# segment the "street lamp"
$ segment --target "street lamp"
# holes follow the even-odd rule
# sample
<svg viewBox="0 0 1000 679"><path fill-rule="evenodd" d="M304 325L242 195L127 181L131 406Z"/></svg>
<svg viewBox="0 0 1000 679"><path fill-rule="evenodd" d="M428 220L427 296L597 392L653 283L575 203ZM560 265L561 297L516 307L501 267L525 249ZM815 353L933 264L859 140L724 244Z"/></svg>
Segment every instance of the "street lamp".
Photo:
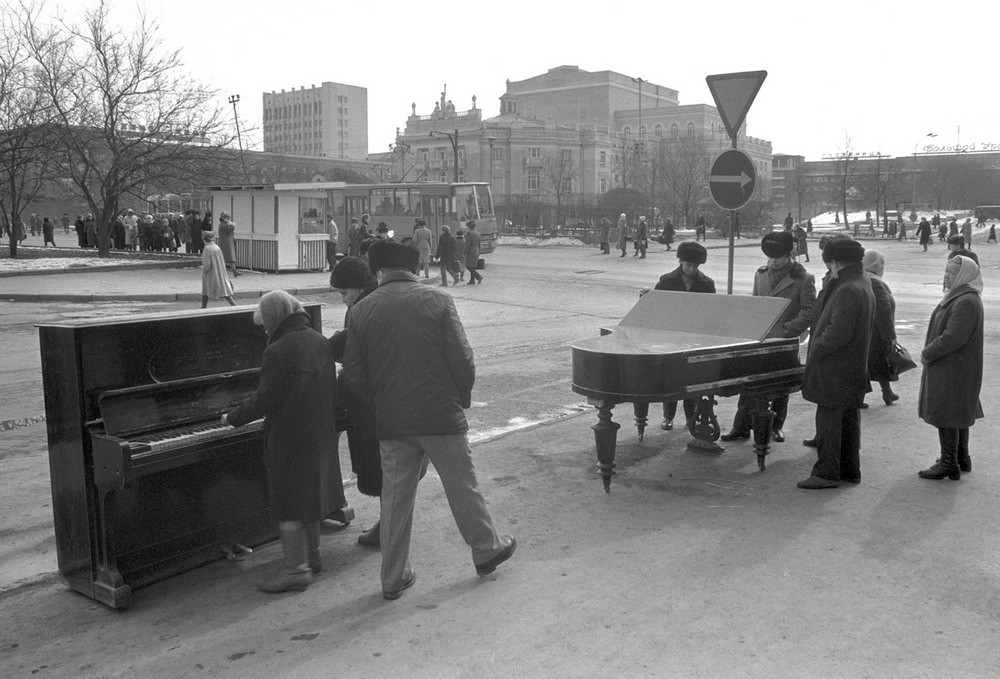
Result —
<svg viewBox="0 0 1000 679"><path fill-rule="evenodd" d="M639 149L641 149L644 138L642 124L642 95L641 88L644 81L641 77L632 78L632 81L638 84L639 98L638 117L638 121Z"/></svg>
<svg viewBox="0 0 1000 679"><path fill-rule="evenodd" d="M435 131L431 131L429 135L430 137L445 136L449 139L453 148L454 158L454 166L453 175L455 184L459 181L458 168L459 150L458 143L459 131L456 129L454 133Z"/></svg>
<svg viewBox="0 0 1000 679"><path fill-rule="evenodd" d="M493 137L487 137L487 141L489 146L490 153L489 154L489 182L491 194L492 194L493 184L493 150L496 139Z"/></svg>
<svg viewBox="0 0 1000 679"><path fill-rule="evenodd" d="M238 115L236 104L240 101L240 94L235 94L228 97L228 102L233 106L239 147L241 164L247 184L250 184L250 179L246 168L245 159L241 138Z"/></svg>
<svg viewBox="0 0 1000 679"><path fill-rule="evenodd" d="M929 137L937 137L936 133L927 133L915 143L913 154L914 161L913 168L912 184L911 207L911 211L915 209L916 195L917 159L917 148L923 139Z"/></svg>

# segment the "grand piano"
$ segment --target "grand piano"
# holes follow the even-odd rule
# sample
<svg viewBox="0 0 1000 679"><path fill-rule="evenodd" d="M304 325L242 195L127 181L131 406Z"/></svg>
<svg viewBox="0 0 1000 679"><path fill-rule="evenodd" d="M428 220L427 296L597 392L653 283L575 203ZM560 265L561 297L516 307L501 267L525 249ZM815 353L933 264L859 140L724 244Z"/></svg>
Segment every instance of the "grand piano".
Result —
<svg viewBox="0 0 1000 679"><path fill-rule="evenodd" d="M255 307L222 308L40 323L39 329L58 567L71 588L114 608L128 607L134 589L223 557L236 558L278 535L271 513L263 457L264 437L260 421L238 428L220 426L220 415L249 396L257 387L266 333L251 320ZM315 329L321 330L321 304L303 304Z"/></svg>
<svg viewBox="0 0 1000 679"><path fill-rule="evenodd" d="M613 408L620 403L634 403L635 421L641 441L647 422L650 403L697 399L697 406L688 430L694 438L687 448L702 452L718 452L719 426L714 412L715 396L747 395L751 397L755 450L760 470L764 470L769 447L773 417L767 400L798 390L801 385L803 369L799 360L798 338L766 338L789 301L778 298L651 291L646 293L615 328L602 330L601 336L572 343L572 389L598 409L598 421L593 427L603 485L607 492L614 472L618 424L613 421Z"/></svg>

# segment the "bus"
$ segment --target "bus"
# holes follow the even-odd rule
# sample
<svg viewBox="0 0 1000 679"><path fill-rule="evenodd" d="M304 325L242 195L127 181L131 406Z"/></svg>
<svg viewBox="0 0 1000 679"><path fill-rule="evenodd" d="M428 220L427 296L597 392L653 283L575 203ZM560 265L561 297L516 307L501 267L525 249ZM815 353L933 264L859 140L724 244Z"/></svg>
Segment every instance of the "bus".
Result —
<svg viewBox="0 0 1000 679"><path fill-rule="evenodd" d="M352 217L360 220L364 214L370 215L369 227L373 233L380 222L385 222L397 241L412 234L417 218L424 219L432 235L432 252L435 248L443 225L449 226L453 235L470 220L476 220L476 229L481 235L481 255L493 252L498 244L498 229L490 186L488 182L418 182L410 183L346 184L338 183L276 184L275 190L324 190L326 195L325 201L317 201L309 209L317 233L325 230L324 215L330 214L340 227L339 251L346 251L346 234Z"/></svg>

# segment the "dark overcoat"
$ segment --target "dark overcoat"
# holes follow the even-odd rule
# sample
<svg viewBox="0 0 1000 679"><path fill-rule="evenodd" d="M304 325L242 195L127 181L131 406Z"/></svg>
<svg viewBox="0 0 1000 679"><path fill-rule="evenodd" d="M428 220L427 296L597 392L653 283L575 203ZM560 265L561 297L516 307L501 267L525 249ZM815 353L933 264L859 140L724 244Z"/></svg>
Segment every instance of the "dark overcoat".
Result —
<svg viewBox="0 0 1000 679"><path fill-rule="evenodd" d="M897 339L894 327L895 302L889 287L881 278L870 274L866 274L871 284L875 300L875 307L872 333L869 348L868 371L870 380L877 381L899 379L891 372L888 357L887 344Z"/></svg>
<svg viewBox="0 0 1000 679"><path fill-rule="evenodd" d="M380 449L378 439L375 433L375 412L373 407L361 399L349 386L342 374L338 380L337 405L343 404L346 414L346 430L352 468L357 478L357 486L360 493L378 498L381 494L382 480ZM335 333L329 340L336 361L342 363L346 346L347 334L345 329ZM355 302L359 301L378 287L374 282L366 288ZM441 257L441 243L445 242L443 233L439 243L438 253ZM350 315L349 308L345 318L345 328ZM454 260L441 260L450 263Z"/></svg>
<svg viewBox="0 0 1000 679"><path fill-rule="evenodd" d="M689 290L685 287L682 275L682 269L679 265L676 269L660 277L653 290L668 291L712 293L716 293L714 281L709 277L700 271L697 272L691 289Z"/></svg>
<svg viewBox="0 0 1000 679"><path fill-rule="evenodd" d="M228 414L229 423L236 426L264 417L265 446L264 461L267 472L272 513L277 521L316 522L334 508L326 506L322 477L324 456L337 456L334 410L336 395L336 365L329 341L310 326L308 313L296 312L282 320L270 338L264 352L259 387L249 399Z"/></svg>
<svg viewBox="0 0 1000 679"><path fill-rule="evenodd" d="M918 405L918 415L927 423L940 428L968 428L983 415L980 399L983 369L984 327L984 312L980 295L967 287L963 292L936 307L930 319L922 356L927 363L923 368Z"/></svg>
<svg viewBox="0 0 1000 679"><path fill-rule="evenodd" d="M436 255L441 265L446 266L449 270L453 270L453 263L456 259L456 242L454 237L448 232L442 232L438 240Z"/></svg>
<svg viewBox="0 0 1000 679"><path fill-rule="evenodd" d="M924 217L920 222L917 228L917 234L919 238L919 244L926 245L930 243L932 235L930 223Z"/></svg>
<svg viewBox="0 0 1000 679"><path fill-rule="evenodd" d="M860 262L843 267L835 278L831 278L819 299L810 336L802 388L803 398L820 406L843 409L860 407L865 394L871 391L867 368L867 361L875 302L871 286Z"/></svg>

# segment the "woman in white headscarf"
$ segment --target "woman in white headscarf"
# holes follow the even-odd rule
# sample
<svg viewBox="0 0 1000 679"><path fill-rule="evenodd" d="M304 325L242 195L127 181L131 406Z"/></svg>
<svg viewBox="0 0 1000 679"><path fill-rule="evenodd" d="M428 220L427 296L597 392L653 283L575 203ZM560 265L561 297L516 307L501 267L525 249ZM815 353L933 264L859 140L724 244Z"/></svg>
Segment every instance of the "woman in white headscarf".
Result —
<svg viewBox="0 0 1000 679"><path fill-rule="evenodd" d="M621 257L625 257L627 252L628 242L630 238L629 229L625 213L622 213L619 218L617 223L618 237L618 247L621 251Z"/></svg>
<svg viewBox="0 0 1000 679"><path fill-rule="evenodd" d="M876 302L868 358L868 373L870 381L877 381L881 387L883 400L887 406L899 399L898 394L894 393L891 387L891 382L899 379L892 372L888 357L890 351L894 345L896 338L894 323L895 302L889 287L882 279L885 262L884 256L876 250L866 248L862 261L865 274L870 281ZM863 409L869 404L862 404Z"/></svg>
<svg viewBox="0 0 1000 679"><path fill-rule="evenodd" d="M983 413L979 397L982 383L984 334L984 313L981 295L983 284L979 267L972 259L962 256L957 256L947 261L944 279L945 294L931 315L924 349L921 354L921 362L924 366L921 381L918 414L924 421L938 428L941 451L940 458L929 468L918 473L921 478L938 480L946 477L952 480L960 479L962 471L971 472L971 458L969 452L969 429Z"/></svg>

